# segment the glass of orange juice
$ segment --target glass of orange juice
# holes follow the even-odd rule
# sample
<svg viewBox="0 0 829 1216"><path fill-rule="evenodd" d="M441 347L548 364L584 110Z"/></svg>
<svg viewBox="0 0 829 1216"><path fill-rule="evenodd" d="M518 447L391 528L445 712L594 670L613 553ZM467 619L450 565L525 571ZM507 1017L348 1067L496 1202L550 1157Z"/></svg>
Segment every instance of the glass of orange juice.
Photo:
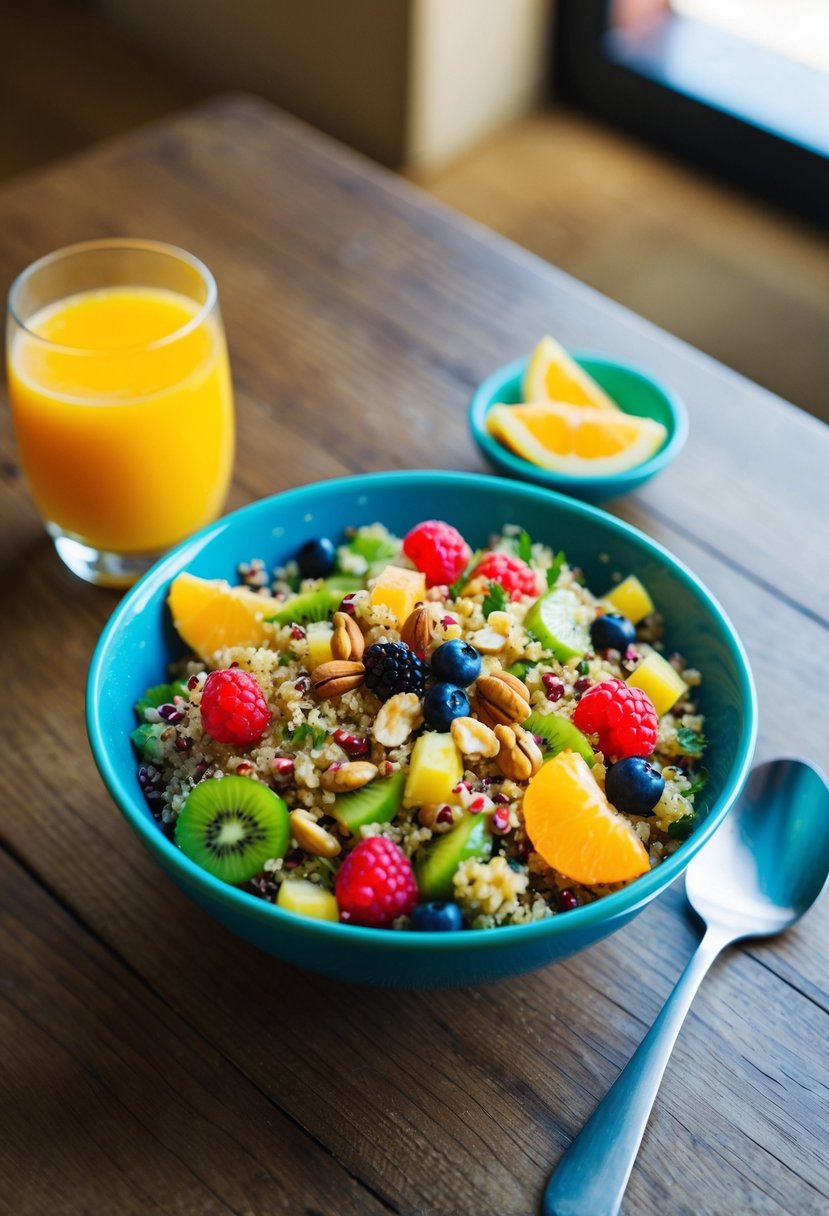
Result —
<svg viewBox="0 0 829 1216"><path fill-rule="evenodd" d="M234 455L234 411L229 365L214 276L197 258L173 246L143 240L111 239L85 242L49 254L26 269L10 288L7 315L7 370L10 401L21 460L34 499L63 562L90 582L113 586L129 586L161 553L220 514L230 483Z"/></svg>

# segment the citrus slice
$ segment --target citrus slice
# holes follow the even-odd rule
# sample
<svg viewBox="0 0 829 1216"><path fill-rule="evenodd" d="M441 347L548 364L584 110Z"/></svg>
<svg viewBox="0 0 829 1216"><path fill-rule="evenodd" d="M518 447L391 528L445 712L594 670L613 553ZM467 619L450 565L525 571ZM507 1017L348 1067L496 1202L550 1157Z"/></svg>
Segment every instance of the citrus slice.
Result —
<svg viewBox="0 0 829 1216"><path fill-rule="evenodd" d="M625 471L643 463L659 449L667 435L666 428L655 420L592 406L579 406L551 402L509 406L501 404L494 405L485 418L488 431L505 446L532 463L550 470L580 477L606 476Z"/></svg>
<svg viewBox="0 0 829 1216"><path fill-rule="evenodd" d="M542 402L553 401L614 410L619 407L585 370L551 336L545 336L539 342L532 353L523 378L522 393L524 402Z"/></svg>
<svg viewBox="0 0 829 1216"><path fill-rule="evenodd" d="M274 637L274 626L263 619L279 610L280 603L272 597L260 595L246 587L232 586L224 580L207 580L183 571L171 584L168 601L175 629L187 645L201 658L208 662L218 649L239 646L260 646Z"/></svg>
<svg viewBox="0 0 829 1216"><path fill-rule="evenodd" d="M563 663L572 657L582 657L590 648L590 635L588 625L584 622L585 607L575 592L567 588L553 588L540 597L530 608L524 620L525 628L531 633Z"/></svg>
<svg viewBox="0 0 829 1216"><path fill-rule="evenodd" d="M647 872L650 867L647 849L629 821L612 808L583 757L566 749L548 761L529 782L523 798L523 812L527 833L535 851L554 869L577 883L591 885L629 881Z"/></svg>

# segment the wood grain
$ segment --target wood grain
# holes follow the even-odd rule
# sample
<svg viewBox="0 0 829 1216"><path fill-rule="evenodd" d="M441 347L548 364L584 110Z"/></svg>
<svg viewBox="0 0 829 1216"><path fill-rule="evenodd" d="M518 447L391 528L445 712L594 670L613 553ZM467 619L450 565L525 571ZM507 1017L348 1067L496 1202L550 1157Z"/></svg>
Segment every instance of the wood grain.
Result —
<svg viewBox="0 0 829 1216"><path fill-rule="evenodd" d="M0 726L16 769L0 832L15 860L4 867L7 1033L22 1045L2 1106L11 1180L32 1213L89 1210L188 1212L331 1211L525 1214L534 1209L548 1171L635 1048L692 950L698 935L675 888L617 936L547 971L485 988L428 993L369 991L293 970L222 931L163 878L132 836L96 775L83 732L83 680L95 639L117 598L80 583L57 563L16 471L8 415L2 411L0 483L0 637L5 685ZM230 97L0 190L0 283L48 247L107 231L143 232L188 245L218 276L236 383L241 442L231 505L292 485L351 471L404 466L483 467L466 431L465 409L473 383L548 327L572 345L605 349L658 371L686 396L693 424L686 454L646 490L610 506L664 543L704 579L732 615L754 664L761 705L760 756L799 751L825 761L825 682L827 572L820 526L829 442L827 428L262 104ZM626 1210L638 1213L819 1213L829 1204L829 1071L823 1048L829 1012L829 905L823 903L797 930L773 943L736 949L712 971L680 1040L633 1175ZM37 1171L29 1178L16 1160L27 1137L38 1147ZM40 1067L41 1093L29 1094L26 1081Z"/></svg>

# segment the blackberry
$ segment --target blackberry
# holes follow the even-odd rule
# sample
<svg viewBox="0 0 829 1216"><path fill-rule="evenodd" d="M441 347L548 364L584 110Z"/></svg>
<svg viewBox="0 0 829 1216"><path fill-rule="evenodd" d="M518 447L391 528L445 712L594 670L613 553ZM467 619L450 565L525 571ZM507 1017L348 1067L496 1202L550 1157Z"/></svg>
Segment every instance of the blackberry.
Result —
<svg viewBox="0 0 829 1216"><path fill-rule="evenodd" d="M423 693L429 666L402 642L373 643L363 654L366 686L384 701L397 693L406 692Z"/></svg>

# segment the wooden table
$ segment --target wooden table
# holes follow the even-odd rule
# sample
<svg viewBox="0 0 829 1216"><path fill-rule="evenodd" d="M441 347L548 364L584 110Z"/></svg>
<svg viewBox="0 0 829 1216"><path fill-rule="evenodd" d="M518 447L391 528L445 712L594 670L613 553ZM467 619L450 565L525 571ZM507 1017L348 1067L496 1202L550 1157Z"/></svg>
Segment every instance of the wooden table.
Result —
<svg viewBox="0 0 829 1216"><path fill-rule="evenodd" d="M2 1068L0 1207L8 1213L324 1213L526 1214L534 1212L547 1174L641 1039L698 940L676 885L627 929L572 960L524 978L478 989L418 993L345 987L282 965L220 929L161 876L115 810L92 765L83 725L83 681L93 645L117 599L76 580L58 562L27 496L5 408L2 412L0 645L3 653ZM390 467L482 468L464 417L471 388L493 367L525 351L545 330L570 345L628 358L670 381L688 402L692 435L680 460L644 490L609 506L685 559L724 604L751 653L762 708L758 759L799 752L826 766L829 429L504 241L437 206L405 184L258 102L231 96L17 181L0 191L0 276L5 286L29 260L66 242L109 234L148 235L182 244L204 258L218 277L237 386L240 446L231 506L306 481ZM658 1214L825 1213L829 1208L829 900L775 943L737 947L713 969L681 1034L630 1182L625 1211Z"/></svg>

